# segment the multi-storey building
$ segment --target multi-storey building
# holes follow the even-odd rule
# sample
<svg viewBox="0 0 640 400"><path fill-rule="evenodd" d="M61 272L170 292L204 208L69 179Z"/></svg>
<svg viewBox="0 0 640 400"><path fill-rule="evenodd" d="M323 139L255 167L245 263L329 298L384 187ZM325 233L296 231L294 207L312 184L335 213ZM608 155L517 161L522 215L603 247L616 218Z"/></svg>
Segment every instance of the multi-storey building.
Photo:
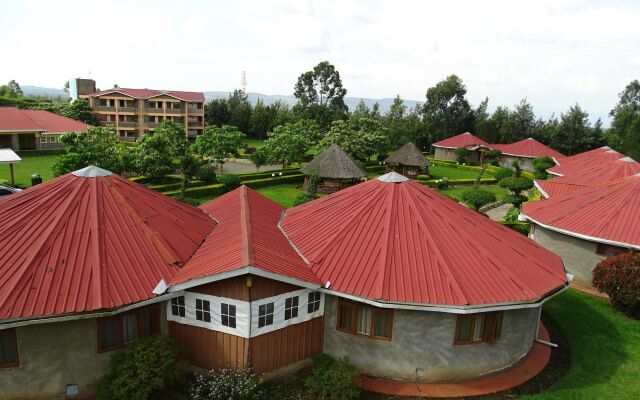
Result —
<svg viewBox="0 0 640 400"><path fill-rule="evenodd" d="M121 140L133 141L142 135L153 132L166 118L183 127L188 138L192 139L201 134L204 128L204 106L205 98L203 92L172 91L164 90L114 88L112 89L83 94L79 89L76 97L87 99L94 113L103 125L111 125L115 127Z"/></svg>

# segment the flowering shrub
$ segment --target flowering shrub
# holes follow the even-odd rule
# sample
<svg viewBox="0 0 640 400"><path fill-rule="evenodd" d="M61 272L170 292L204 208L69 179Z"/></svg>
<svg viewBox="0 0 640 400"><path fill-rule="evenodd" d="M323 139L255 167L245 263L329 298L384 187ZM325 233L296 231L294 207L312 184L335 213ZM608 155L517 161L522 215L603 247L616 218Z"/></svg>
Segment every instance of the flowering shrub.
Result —
<svg viewBox="0 0 640 400"><path fill-rule="evenodd" d="M253 154L258 150L254 147L248 147L244 149L244 154Z"/></svg>
<svg viewBox="0 0 640 400"><path fill-rule="evenodd" d="M359 398L360 390L357 383L359 372L349 363L347 358L337 360L323 353L313 356L313 361L314 367L311 375L305 380L305 384L313 398L324 400L347 400Z"/></svg>
<svg viewBox="0 0 640 400"><path fill-rule="evenodd" d="M264 394L261 377L253 373L250 368L240 370L230 369L213 370L205 374L198 374L189 389L188 398L191 400L260 400L264 398Z"/></svg>
<svg viewBox="0 0 640 400"><path fill-rule="evenodd" d="M625 253L612 257L608 258L600 262L593 271L593 275L592 280L595 287L600 291L605 293L610 297L612 305L617 309L633 318L640 318L640 253Z"/></svg>

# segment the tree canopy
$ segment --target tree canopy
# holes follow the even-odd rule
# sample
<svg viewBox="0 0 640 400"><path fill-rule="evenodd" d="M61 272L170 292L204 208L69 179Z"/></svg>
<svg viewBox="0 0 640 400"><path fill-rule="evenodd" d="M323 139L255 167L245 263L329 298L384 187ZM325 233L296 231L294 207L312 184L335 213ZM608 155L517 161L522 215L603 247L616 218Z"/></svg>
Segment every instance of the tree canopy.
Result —
<svg viewBox="0 0 640 400"><path fill-rule="evenodd" d="M294 110L304 118L315 120L321 128L327 127L331 121L344 117L347 112L347 108L344 102L344 97L347 91L343 86L339 73L335 67L327 61L322 61L310 71L305 72L300 75L294 87L294 96L299 100Z"/></svg>
<svg viewBox="0 0 640 400"><path fill-rule="evenodd" d="M264 146L259 149L252 158L256 166L263 165L267 163L281 163L284 169L287 162L300 161L304 159L306 153L312 146L316 144L320 136L320 131L316 123L310 120L301 120L294 123L289 123L276 127L273 131L268 133Z"/></svg>
<svg viewBox="0 0 640 400"><path fill-rule="evenodd" d="M189 154L189 144L186 139L184 131L182 127L168 120L164 120L156 130L151 134L143 135L139 140L137 167L139 173L154 178L159 178L167 175L173 173L176 169L173 163L173 159L178 159L182 163L184 157Z"/></svg>
<svg viewBox="0 0 640 400"><path fill-rule="evenodd" d="M226 157L239 156L239 148L243 147L243 142L246 136L234 126L224 125L220 127L216 126L207 126L204 130L203 135L197 137L193 148L195 153L201 157L210 159L221 165L221 171Z"/></svg>
<svg viewBox="0 0 640 400"><path fill-rule="evenodd" d="M618 103L610 113L613 118L611 126L611 131L609 135L609 145L635 159L640 159L640 81L634 80L628 84L620 94Z"/></svg>
<svg viewBox="0 0 640 400"><path fill-rule="evenodd" d="M380 120L369 117L362 117L358 118L352 117L349 121L337 120L333 122L329 131L320 141L317 148L320 152L333 144L336 144L353 157L362 160L369 159L372 155L383 153L388 147L388 139L387 128L383 126Z"/></svg>

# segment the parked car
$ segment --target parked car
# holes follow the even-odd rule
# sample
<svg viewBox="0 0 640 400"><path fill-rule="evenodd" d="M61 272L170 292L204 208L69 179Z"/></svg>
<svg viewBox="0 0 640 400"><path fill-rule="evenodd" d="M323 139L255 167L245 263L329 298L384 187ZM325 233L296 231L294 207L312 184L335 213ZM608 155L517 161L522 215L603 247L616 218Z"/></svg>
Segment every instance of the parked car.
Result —
<svg viewBox="0 0 640 400"><path fill-rule="evenodd" d="M23 191L20 189L4 185L0 184L0 197L3 197L15 193Z"/></svg>

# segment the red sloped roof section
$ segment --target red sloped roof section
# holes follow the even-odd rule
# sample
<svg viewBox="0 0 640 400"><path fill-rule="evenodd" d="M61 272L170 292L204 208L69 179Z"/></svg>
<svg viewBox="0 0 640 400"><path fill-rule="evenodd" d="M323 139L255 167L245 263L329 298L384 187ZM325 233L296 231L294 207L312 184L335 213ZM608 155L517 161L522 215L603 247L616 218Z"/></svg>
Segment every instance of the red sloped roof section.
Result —
<svg viewBox="0 0 640 400"><path fill-rule="evenodd" d="M617 180L604 185L588 188L565 195L558 195L542 201L528 203L523 206L523 214L545 225L593 238L602 239L635 246L640 246L640 191L640 175L634 175L626 178Z"/></svg>
<svg viewBox="0 0 640 400"><path fill-rule="evenodd" d="M459 148L468 146L473 145L477 145L490 146L485 141L474 135L470 133L466 132L431 144L436 147L455 148Z"/></svg>
<svg viewBox="0 0 640 400"><path fill-rule="evenodd" d="M288 237L302 254L307 258L324 285L330 282L330 289L360 297L393 302L464 306L533 301L567 284L561 259L524 236L500 225L416 182L385 183L375 179L304 205L288 210L281 224Z"/></svg>
<svg viewBox="0 0 640 400"><path fill-rule="evenodd" d="M582 172L578 174L574 173L567 176L560 176L547 181L543 180L536 180L536 184L542 188L547 194L550 197L557 195L573 193L588 187L593 187L605 184L615 180L623 178L640 173L640 164L627 157L613 161L584 166Z"/></svg>
<svg viewBox="0 0 640 400"><path fill-rule="evenodd" d="M285 208L243 185L235 190L211 201L202 206L203 210L210 214L217 222L216 227L195 255L171 282L172 285L203 277L210 276L251 266L286 277L294 278L306 282L319 283L318 279L291 245L277 225Z"/></svg>
<svg viewBox="0 0 640 400"><path fill-rule="evenodd" d="M528 138L511 144L489 145L507 155L511 155L523 157L534 158L548 156L561 163L566 157L565 155L543 144L532 138Z"/></svg>
<svg viewBox="0 0 640 400"><path fill-rule="evenodd" d="M161 279L169 281L194 252L213 227L213 221L201 210L176 201L116 175L87 178L69 174L0 200L0 287L0 319L40 317L113 308L153 298L152 290Z"/></svg>
<svg viewBox="0 0 640 400"><path fill-rule="evenodd" d="M607 146L584 152L561 160L560 164L547 170L549 172L556 175L565 176L581 172L595 163L602 163L612 161L624 157L624 155L616 151L611 149Z"/></svg>
<svg viewBox="0 0 640 400"><path fill-rule="evenodd" d="M0 131L37 131L51 133L78 132L84 132L90 126L81 122L46 111L42 110L26 110L9 107L0 107Z"/></svg>
<svg viewBox="0 0 640 400"><path fill-rule="evenodd" d="M104 90L90 94L91 97L115 93L121 93L128 96L139 99L146 99L163 95L169 95L184 101L203 102L205 101L204 92L175 91L169 90L140 89L122 88L112 88L114 89Z"/></svg>

